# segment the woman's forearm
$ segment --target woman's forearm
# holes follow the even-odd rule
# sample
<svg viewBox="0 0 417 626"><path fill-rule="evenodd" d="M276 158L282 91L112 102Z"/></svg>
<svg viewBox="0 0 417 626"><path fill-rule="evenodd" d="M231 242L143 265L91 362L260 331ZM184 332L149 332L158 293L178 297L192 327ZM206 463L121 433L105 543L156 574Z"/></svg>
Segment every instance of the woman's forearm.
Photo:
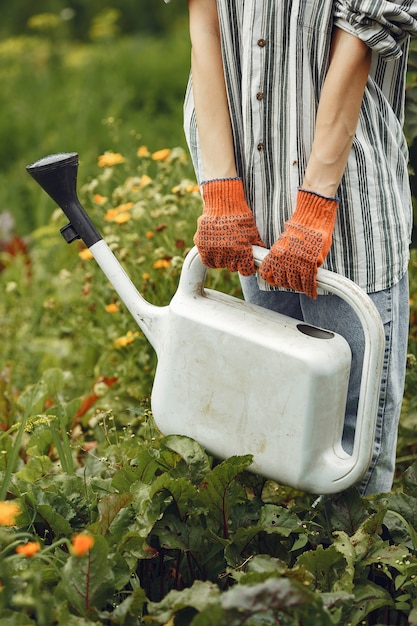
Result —
<svg viewBox="0 0 417 626"><path fill-rule="evenodd" d="M330 197L334 197L344 172L358 122L361 105L370 67L371 51L361 40L339 29L335 29L333 37L329 68L324 83L319 103L312 151L309 159L302 184L302 188Z"/></svg>
<svg viewBox="0 0 417 626"><path fill-rule="evenodd" d="M236 171L232 132L224 76L216 0L189 0L190 33L192 49L192 78L194 102L203 166L203 173L204 179L235 177Z"/></svg>

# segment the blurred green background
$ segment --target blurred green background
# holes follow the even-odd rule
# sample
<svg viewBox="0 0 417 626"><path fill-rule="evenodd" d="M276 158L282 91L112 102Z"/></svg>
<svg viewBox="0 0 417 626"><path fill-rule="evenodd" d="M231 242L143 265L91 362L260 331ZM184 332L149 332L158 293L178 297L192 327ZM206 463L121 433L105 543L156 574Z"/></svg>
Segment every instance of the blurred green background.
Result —
<svg viewBox="0 0 417 626"><path fill-rule="evenodd" d="M0 132L0 215L7 211L15 217L17 234L25 234L46 223L50 213L50 201L24 172L27 164L47 154L63 151L75 151L79 153L84 182L100 154L107 150L124 152L134 146L147 145L151 151L166 147L186 147L182 126L182 106L189 70L190 45L189 40L186 1L177 0L167 4L160 0L22 0L3 2L0 29L0 75L1 97ZM413 195L417 197L417 181L415 175L417 156L417 49L415 40L411 49L408 78L406 132L410 147L410 173Z"/></svg>
<svg viewBox="0 0 417 626"><path fill-rule="evenodd" d="M131 146L147 145L150 150L185 145L182 127L182 104L189 71L189 42L187 16L187 3L181 0L167 4L160 0L16 0L3 4L0 28L0 79L1 89L0 140L0 214L8 210L15 219L17 233L25 234L47 222L50 214L50 201L33 183L25 171L25 165L47 154L64 151L79 152L83 179L97 161L97 156L107 150L122 151Z"/></svg>

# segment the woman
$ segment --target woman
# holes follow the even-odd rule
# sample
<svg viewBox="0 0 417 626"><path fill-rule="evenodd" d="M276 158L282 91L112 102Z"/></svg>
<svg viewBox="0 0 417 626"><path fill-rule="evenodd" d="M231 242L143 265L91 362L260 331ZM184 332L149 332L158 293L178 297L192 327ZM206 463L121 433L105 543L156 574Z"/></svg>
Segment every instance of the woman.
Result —
<svg viewBox="0 0 417 626"><path fill-rule="evenodd" d="M394 473L397 430L403 392L408 330L408 290L407 269L412 216L407 167L407 149L402 130L408 37L417 34L417 0L262 0L188 0L192 49L192 75L185 104L185 127L205 206L194 239L204 263L211 267L225 267L240 273L245 299L342 334L352 347L352 368L345 419L344 446L348 453L352 448L360 384L364 337L357 317L337 296L318 294L316 275L320 265L352 279L368 293L381 314L387 338L372 463L358 488L362 495L391 490ZM256 276L251 250L252 244L264 245L270 249Z"/></svg>

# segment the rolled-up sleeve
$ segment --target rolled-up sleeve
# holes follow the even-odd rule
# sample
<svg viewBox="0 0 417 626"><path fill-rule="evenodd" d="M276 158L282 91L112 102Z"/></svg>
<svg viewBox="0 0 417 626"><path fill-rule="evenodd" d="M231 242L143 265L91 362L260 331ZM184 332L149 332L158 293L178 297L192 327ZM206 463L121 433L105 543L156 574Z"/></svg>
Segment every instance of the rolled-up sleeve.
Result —
<svg viewBox="0 0 417 626"><path fill-rule="evenodd" d="M336 26L360 38L373 50L386 60L398 58L402 55L402 45L409 36L417 36L417 0L335 0L334 21Z"/></svg>

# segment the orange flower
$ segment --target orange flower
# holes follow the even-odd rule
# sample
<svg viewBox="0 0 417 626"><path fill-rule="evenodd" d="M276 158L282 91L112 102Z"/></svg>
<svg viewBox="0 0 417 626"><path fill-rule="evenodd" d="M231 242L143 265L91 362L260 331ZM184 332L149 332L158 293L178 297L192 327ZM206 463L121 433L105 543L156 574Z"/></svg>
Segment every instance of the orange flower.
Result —
<svg viewBox="0 0 417 626"><path fill-rule="evenodd" d="M39 543L40 542L32 541L16 547L16 553L25 556L29 558L33 556L38 552L40 551L41 547Z"/></svg>
<svg viewBox="0 0 417 626"><path fill-rule="evenodd" d="M106 312L111 313L116 313L119 311L119 307L118 305L114 303L111 303L105 306L105 308Z"/></svg>
<svg viewBox="0 0 417 626"><path fill-rule="evenodd" d="M146 157L150 156L149 150L148 150L147 146L140 146L137 151L137 156L140 157Z"/></svg>
<svg viewBox="0 0 417 626"><path fill-rule="evenodd" d="M93 258L93 254L91 252L89 248L82 249L79 253L80 258L85 261L85 260L89 260Z"/></svg>
<svg viewBox="0 0 417 626"><path fill-rule="evenodd" d="M131 217L130 210L133 206L133 202L129 202L120 205L114 208L107 211L104 217L105 221L113 221L117 223L122 224L128 221Z"/></svg>
<svg viewBox="0 0 417 626"><path fill-rule="evenodd" d="M152 159L156 161L165 161L170 154L171 150L167 148L166 149L162 149L157 151L152 154Z"/></svg>
<svg viewBox="0 0 417 626"><path fill-rule="evenodd" d="M145 238L152 239L154 237L154 233L151 231L147 231L145 235L147 237Z"/></svg>
<svg viewBox="0 0 417 626"><path fill-rule="evenodd" d="M14 502L6 501L2 501L4 502L0 502L0 525L7 526L14 526L16 522L16 518L20 512L20 508L18 504Z"/></svg>
<svg viewBox="0 0 417 626"><path fill-rule="evenodd" d="M150 274L148 273L144 273L142 276L143 280L147 280L145 281L149 280L150 276Z"/></svg>
<svg viewBox="0 0 417 626"><path fill-rule="evenodd" d="M166 259L161 259L154 262L153 267L156 269L164 269L170 267L170 260Z"/></svg>
<svg viewBox="0 0 417 626"><path fill-rule="evenodd" d="M100 194L95 194L93 198L95 203L100 204L102 204L106 202L107 201L107 197L105 197Z"/></svg>
<svg viewBox="0 0 417 626"><path fill-rule="evenodd" d="M85 533L81 533L74 536L72 540L71 551L74 556L79 557L84 556L91 549L94 544L94 539L92 536Z"/></svg>
<svg viewBox="0 0 417 626"><path fill-rule="evenodd" d="M103 155L98 156L98 167L110 167L124 162L124 157L119 153L115 153L111 151L106 151Z"/></svg>

